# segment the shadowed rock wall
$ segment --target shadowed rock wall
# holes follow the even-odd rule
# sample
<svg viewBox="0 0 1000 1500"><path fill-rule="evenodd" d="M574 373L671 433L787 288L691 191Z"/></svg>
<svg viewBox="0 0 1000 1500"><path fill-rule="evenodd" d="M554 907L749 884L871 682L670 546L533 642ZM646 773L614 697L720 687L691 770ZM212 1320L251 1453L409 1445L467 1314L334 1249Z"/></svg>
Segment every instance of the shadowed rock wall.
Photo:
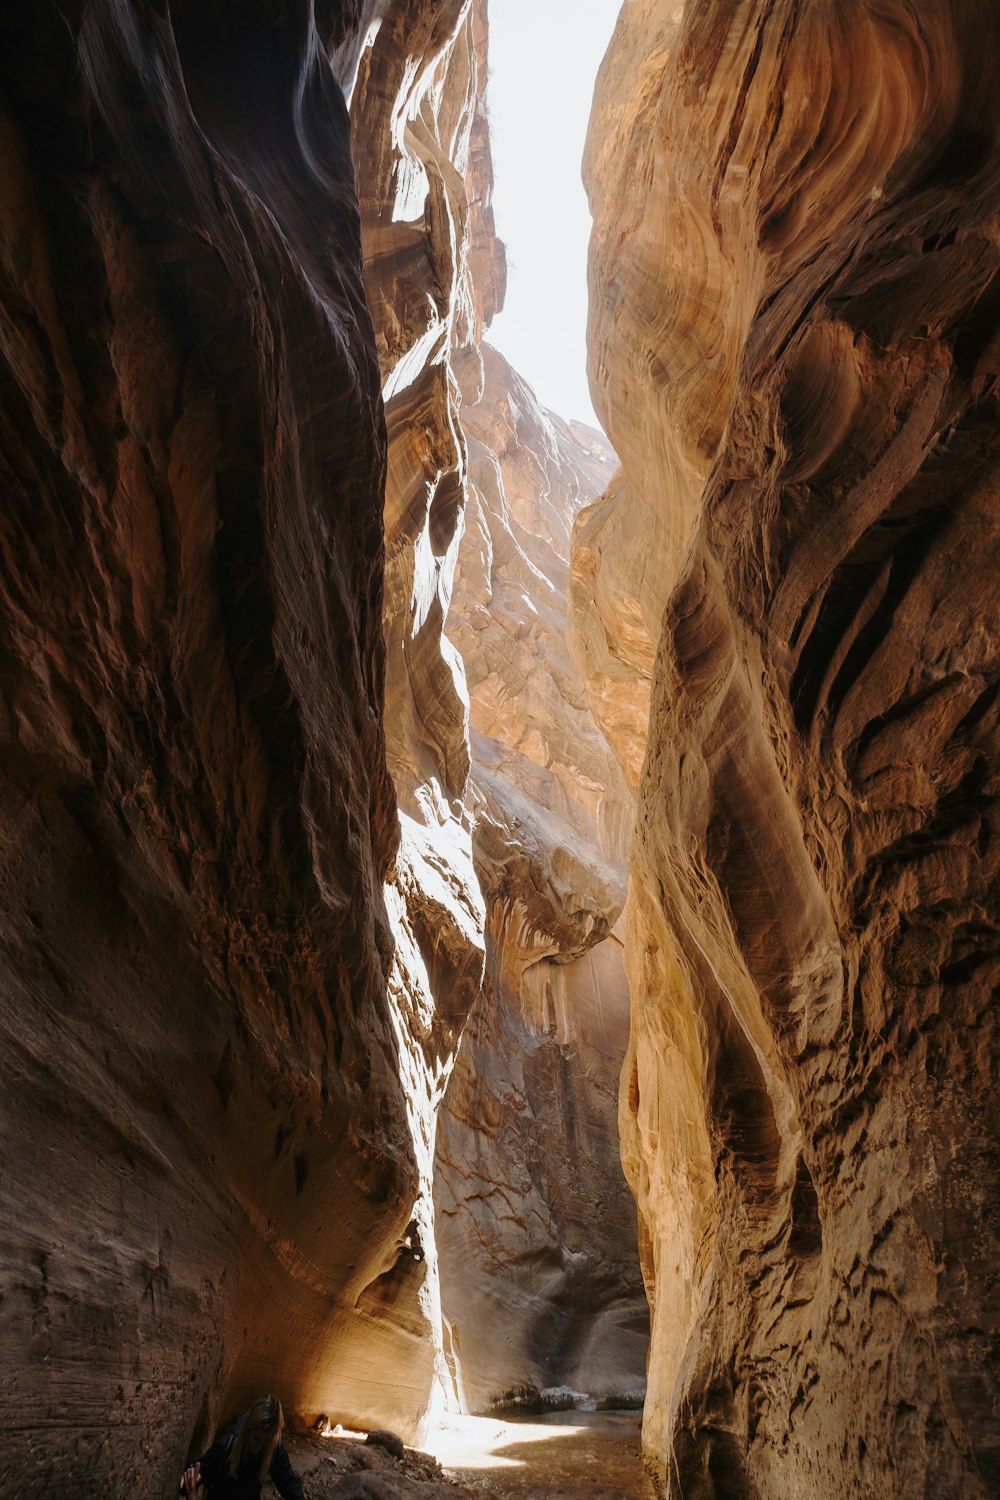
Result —
<svg viewBox="0 0 1000 1500"><path fill-rule="evenodd" d="M984 1497L1000 1485L996 1366L998 1245L996 1112L998 584L997 487L1000 290L998 276L997 15L985 4L660 4L628 0L600 76L586 164L595 225L591 257L591 371L599 411L623 464L606 497L580 518L574 562L575 637L597 714L630 777L641 778L626 952L635 1008L623 1104L626 1164L638 1201L654 1325L644 1439L674 1495ZM651 695L648 741L634 705Z"/></svg>
<svg viewBox="0 0 1000 1500"><path fill-rule="evenodd" d="M353 77L360 40L351 7L324 7L318 34L310 7L95 3L36 6L0 22L3 117L0 585L3 1031L0 1386L5 1443L0 1490L18 1496L171 1493L183 1453L248 1393L270 1388L307 1411L323 1404L411 1423L427 1398L415 1297L388 1300L368 1290L396 1265L421 1183L421 1146L402 1081L422 1066L423 1044L386 996L393 946L381 891L400 837L384 745L383 506L386 445L374 336L362 289L361 242L344 99L325 52Z"/></svg>
<svg viewBox="0 0 1000 1500"><path fill-rule="evenodd" d="M598 493L613 466L613 455L596 430L566 423L540 407L533 393L496 351L485 345L464 363L466 395L461 414L469 448L469 499L448 631L465 660L469 683L475 861L487 909L487 983L467 1026L440 1122L435 1186L446 1333L463 1401L478 1411L507 1396L566 1385L591 1395L642 1390L648 1325L635 1241L635 1217L618 1159L617 1084L627 1040L628 1002L620 939L611 933L622 909L632 798L593 716L566 641L569 536L575 512Z"/></svg>
<svg viewBox="0 0 1000 1500"><path fill-rule="evenodd" d="M19 1496L172 1494L180 1461L249 1395L274 1388L293 1409L414 1432L430 1401L455 1392L444 1354L432 1191L436 1116L469 1009L482 991L485 911L473 858L467 687L460 657L444 635L467 496L469 457L459 406L482 382L481 333L503 297L504 261L492 227L485 79L485 5L455 0L286 5L92 0L0 18L3 189L0 217L3 506L0 510L0 987L5 1076L2 1094L0 1412L7 1435L0 1492ZM609 923L603 889L571 939L581 953ZM577 866L558 872L565 905Z"/></svg>

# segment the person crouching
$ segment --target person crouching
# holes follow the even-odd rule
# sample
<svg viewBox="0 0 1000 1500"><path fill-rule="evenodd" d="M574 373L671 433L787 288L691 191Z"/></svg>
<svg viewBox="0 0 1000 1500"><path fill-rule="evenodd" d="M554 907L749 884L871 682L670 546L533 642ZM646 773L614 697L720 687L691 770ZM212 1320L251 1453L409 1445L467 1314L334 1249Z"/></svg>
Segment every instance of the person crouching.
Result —
<svg viewBox="0 0 1000 1500"><path fill-rule="evenodd" d="M255 1401L229 1432L215 1442L200 1459L186 1469L181 1479L180 1492L186 1496L197 1496L199 1500L259 1500L262 1485L269 1477L284 1500L305 1500L302 1485L292 1466L282 1442L284 1419L280 1402L269 1394Z"/></svg>

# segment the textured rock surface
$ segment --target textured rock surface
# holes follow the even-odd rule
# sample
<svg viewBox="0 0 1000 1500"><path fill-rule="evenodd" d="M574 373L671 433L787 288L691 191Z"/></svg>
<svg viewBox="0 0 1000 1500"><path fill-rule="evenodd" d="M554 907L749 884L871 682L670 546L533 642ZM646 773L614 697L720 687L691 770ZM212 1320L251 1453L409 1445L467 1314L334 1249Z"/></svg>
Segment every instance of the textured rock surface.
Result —
<svg viewBox="0 0 1000 1500"><path fill-rule="evenodd" d="M631 777L643 761L627 943L634 1004L630 1075L623 1097L627 1166L638 1197L654 1324L645 1441L677 1495L983 1497L1000 1485L996 1363L997 644L998 186L995 13L979 4L665 5L628 0L600 78L586 169L593 207L591 365L599 412L623 463L608 497L581 519L575 576L576 638L597 713ZM634 743L627 684L652 697L648 745Z"/></svg>
<svg viewBox="0 0 1000 1500"><path fill-rule="evenodd" d="M436 1114L469 1008L482 991L485 910L473 861L467 690L460 657L445 636L470 466L458 408L482 395L481 331L503 296L504 265L489 213L489 147L483 103L486 5L457 0L287 6L92 0L0 19L4 185L0 207L3 507L0 516L0 675L2 1091L0 1409L6 1433L0 1492L22 1496L169 1493L182 1456L248 1395L273 1387L291 1407L413 1431L436 1388L454 1385L443 1354L431 1179ZM543 1003L559 1007L562 1063L571 1006L601 1084L576 1140L608 1150L609 1051L623 1051L622 978L612 942L590 955L621 905L621 871L589 869L589 845L555 847L581 809L597 817L593 728L585 748L530 763L547 810L517 871L497 749L475 797L493 808L486 867L507 981L564 961L544 990L523 984L535 1034ZM541 1045L523 1072L537 1100L552 1095ZM537 1107L537 1135L554 1142L560 1114ZM621 806L604 830L620 856ZM512 897L515 878L549 885ZM355 137L360 207L348 150Z"/></svg>
<svg viewBox="0 0 1000 1500"><path fill-rule="evenodd" d="M445 1478L440 1465L430 1454L408 1448L394 1455L383 1446L366 1443L359 1438L294 1435L287 1440L287 1447L293 1464L302 1481L307 1500L466 1500L470 1491Z"/></svg>
<svg viewBox="0 0 1000 1500"><path fill-rule="evenodd" d="M592 714L566 642L569 535L574 515L606 482L614 458L598 433L553 418L497 352L485 346L465 363L468 392L461 412L469 450L469 502L448 629L468 669L473 766L470 801L476 812L475 859L487 907L487 982L465 1035L440 1122L435 1185L446 1331L463 1401L476 1411L514 1392L565 1385L597 1395L642 1389L649 1321L635 1246L635 1213L620 1169L616 1090L627 1038L628 1004L620 940L610 934L625 898L624 865L633 801Z"/></svg>
<svg viewBox="0 0 1000 1500"><path fill-rule="evenodd" d="M0 1491L21 1496L161 1493L187 1448L248 1391L276 1387L290 1404L412 1423L427 1399L426 1314L411 1221L427 1166L422 1102L437 1086L454 1016L428 1027L404 1009L407 944L393 948L380 884L393 869L398 827L383 738L382 525L385 437L373 332L362 290L360 238L344 102L323 50L353 79L367 20L350 7L312 7L41 3L0 21L3 84L2 371L0 552L3 1032L0 1387L5 1441ZM415 863L408 851L388 892L396 918Z"/></svg>
<svg viewBox="0 0 1000 1500"><path fill-rule="evenodd" d="M412 1347L413 1386L437 1384L440 1395L479 1405L520 1384L553 1384L546 1371L586 1368L604 1388L641 1384L645 1314L617 1149L614 1095L628 1020L619 944L584 958L618 916L623 893L622 854L631 805L565 650L567 540L574 511L599 490L610 466L588 450L598 437L556 428L500 357L479 343L502 298L506 273L489 206L492 171L483 101L486 47L485 4L409 5L388 12L361 58L351 105L370 299L382 369L389 442L386 605L388 754L401 808L403 841L389 902L399 946L391 986L405 1025L400 1049L414 1055L409 1092L423 1191L398 1269L379 1288L386 1307L418 1285L424 1336ZM484 917L480 881L488 904L491 977L465 1043L443 1151L449 1172L435 1195L450 1217L436 1231L430 1185L436 1109L453 1060L456 1031L481 987ZM562 1182L567 1127L600 1166L591 1184ZM506 1218L479 1189L514 1172L527 1201ZM589 1221L598 1200L610 1232L595 1236ZM443 1253L444 1330L439 1305L437 1244ZM471 725L476 773L469 787ZM456 1197L476 1212L454 1215ZM462 524L464 563L455 575Z"/></svg>
<svg viewBox="0 0 1000 1500"><path fill-rule="evenodd" d="M372 1316L407 1319L412 1339L395 1377L410 1387L413 1417L423 1411L434 1388L438 1401L451 1395L452 1381L443 1359L432 1183L436 1114L456 1051L458 1034L481 987L484 950L482 899L474 868L466 796L469 767L467 694L462 660L442 632L451 596L466 495L467 454L458 416L460 394L452 366L464 349L474 347L504 288L505 266L488 207L492 178L482 94L485 84L485 4L408 0L388 8L362 56L351 104L369 294L381 367L389 445L385 514L387 559L385 597L387 749L399 802L402 836L394 883L386 895L397 945L390 986L420 1176L420 1193L397 1264L372 1293ZM382 1349L372 1346L372 1380L386 1380ZM345 1360L355 1364L358 1352L346 1348Z"/></svg>

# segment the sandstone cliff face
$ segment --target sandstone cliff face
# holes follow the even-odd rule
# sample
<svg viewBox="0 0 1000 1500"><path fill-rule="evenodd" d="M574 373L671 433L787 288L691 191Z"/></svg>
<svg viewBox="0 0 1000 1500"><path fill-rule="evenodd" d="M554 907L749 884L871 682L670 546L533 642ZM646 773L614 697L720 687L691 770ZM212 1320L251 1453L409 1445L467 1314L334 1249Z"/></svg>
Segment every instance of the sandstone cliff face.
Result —
<svg viewBox="0 0 1000 1500"><path fill-rule="evenodd" d="M594 430L568 426L539 407L533 393L496 351L482 345L461 413L469 450L469 499L448 632L465 661L469 682L475 860L487 910L487 980L465 1034L440 1123L435 1187L446 1334L462 1400L477 1411L514 1393L565 1385L597 1395L642 1389L648 1327L635 1243L635 1218L619 1162L616 1095L627 1035L628 1003L619 937L611 935L625 896L624 863L633 802L593 716L566 642L569 537L573 516L606 482L613 456Z"/></svg>
<svg viewBox="0 0 1000 1500"><path fill-rule="evenodd" d="M171 1493L181 1458L245 1397L270 1387L307 1417L320 1409L413 1432L434 1394L455 1395L454 1341L444 1350L432 1191L436 1117L469 1009L483 992L487 872L498 991L511 1008L483 1025L534 1038L522 1085L534 1113L533 1203L567 1115L620 1201L609 1151L611 1076L625 1043L619 949L604 937L618 914L627 799L600 791L600 739L588 728L580 748L513 746L534 779L511 778L495 736L471 798L467 692L462 662L445 634L471 466L459 408L483 404L482 331L503 296L504 267L489 208L485 4L453 0L289 6L92 1L0 20L5 184L0 215L4 495L0 576L4 1050L0 1376L6 1443L0 1491L21 1496ZM593 1245L579 1248L582 1183L571 1181L531 1248L563 1264L524 1329L574 1335L576 1365L588 1357L571 1290L594 1292ZM565 536L590 459L570 435L543 426L537 489ZM635 1276L620 1243L602 1288L603 1325L634 1321ZM515 802L544 799L528 854L517 854ZM555 673L580 725L583 693L560 658ZM558 501L553 490L559 442L577 466ZM600 1075L593 1105L579 1097L579 1059ZM541 641L564 649L550 598ZM488 809L475 859L474 809ZM490 735L485 693L473 721ZM546 1071L559 1056L558 1096Z"/></svg>
<svg viewBox="0 0 1000 1500"><path fill-rule="evenodd" d="M602 487L610 463L589 451L598 434L576 435L540 410L531 392L481 338L504 293L505 269L489 206L492 172L485 109L486 5L407 3L387 10L362 53L351 104L369 294L382 370L389 444L386 526L387 743L404 833L389 905L398 946L390 986L398 1013L422 1186L406 1245L369 1304L373 1314L408 1318L414 1340L406 1368L414 1393L479 1408L517 1387L551 1385L571 1376L610 1390L642 1385L646 1312L617 1145L615 1092L626 1039L627 1007L619 941L591 954L618 917L624 893L623 856L632 803L593 718L565 645L568 536L573 514ZM448 1082L459 1030L477 996L436 1155L437 1108ZM482 990L484 941L490 970Z"/></svg>
<svg viewBox="0 0 1000 1500"><path fill-rule="evenodd" d="M248 1392L276 1387L294 1407L330 1405L413 1421L427 1396L412 1377L422 1330L415 1295L384 1296L385 1276L398 1282L427 1153L406 1095L430 1091L447 1038L425 1036L402 1009L381 882L393 872L399 828L384 747L383 509L386 445L373 332L362 288L361 243L344 101L325 54L332 51L350 82L365 35L350 7L300 7L40 3L0 23L4 93L2 225L2 654L3 1036L0 1379L6 1439L0 1490L21 1496L170 1493L184 1450ZM396 901L412 860L389 887Z"/></svg>
<svg viewBox="0 0 1000 1500"><path fill-rule="evenodd" d="M996 1367L997 644L998 182L995 15L978 4L665 5L628 0L600 79L586 167L593 209L591 363L598 409L623 464L606 498L580 519L575 567L576 640L598 716L632 778L644 757L631 884L628 962L634 1002L631 1056L623 1097L626 1165L637 1194L654 1323L645 1440L675 1495L978 1497L1000 1484ZM628 687L651 698L648 739L637 744Z"/></svg>
<svg viewBox="0 0 1000 1500"><path fill-rule="evenodd" d="M351 103L369 297L381 369L389 444L385 515L387 557L384 623L388 652L385 707L388 757L397 793L403 835L388 903L397 948L389 982L420 1175L419 1194L397 1264L373 1290L368 1309L379 1324L400 1320L410 1333L408 1351L395 1350L391 1374L378 1341L371 1346L371 1380L397 1382L409 1393L409 1412L392 1419L409 1432L429 1403L453 1399L453 1379L444 1362L432 1186L436 1118L463 1024L481 987L484 957L484 909L473 862L468 808L468 701L463 663L445 634L466 498L467 453L458 414L461 397L453 366L477 341L504 292L505 264L488 209L492 178L484 105L486 41L485 4L405 2L386 8L362 54ZM356 1366L360 1351L344 1346L344 1365Z"/></svg>

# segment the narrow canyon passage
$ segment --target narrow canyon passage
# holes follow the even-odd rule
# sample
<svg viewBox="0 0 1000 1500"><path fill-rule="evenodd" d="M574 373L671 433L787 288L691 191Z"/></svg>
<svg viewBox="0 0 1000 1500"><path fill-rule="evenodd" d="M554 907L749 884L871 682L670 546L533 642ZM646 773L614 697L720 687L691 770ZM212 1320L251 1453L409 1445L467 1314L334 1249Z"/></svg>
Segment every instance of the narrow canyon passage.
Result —
<svg viewBox="0 0 1000 1500"><path fill-rule="evenodd" d="M614 468L604 434L550 413L484 335L505 294L506 256L493 222L490 137L486 107L487 8L480 4L456 10L457 30L431 45L401 11L397 31L384 19L363 52L350 104L369 298L380 360L388 440L386 519L387 754L404 830L396 873L413 868L394 916L399 1007L453 1015L459 1045L436 1065L440 1100L415 1098L414 1133L427 1145L422 1199L415 1214L427 1325L421 1355L435 1354L432 1407L481 1412L566 1389L593 1400L642 1402L649 1317L638 1256L635 1208L623 1175L618 1144L618 1082L627 1044L629 1003L619 931L634 801L593 714L567 639L571 533L576 514L600 496ZM410 210L384 184L430 204L420 228L430 255L414 256ZM398 1270L379 1285L388 1322L400 1298Z"/></svg>
<svg viewBox="0 0 1000 1500"><path fill-rule="evenodd" d="M43 0L0 14L0 1046L0 1497L174 1496L180 1471L258 1395L277 1392L307 1500L438 1500L457 1493L669 1496L671 1500L985 1500L1000 1489L997 1139L1000 307L1000 21L985 0L625 0L598 76L583 170L592 213L588 373L601 431L546 408L488 337L507 279L493 213L487 0ZM543 1416L566 1410L485 1442L479 1467L412 1451L475 1413Z"/></svg>

